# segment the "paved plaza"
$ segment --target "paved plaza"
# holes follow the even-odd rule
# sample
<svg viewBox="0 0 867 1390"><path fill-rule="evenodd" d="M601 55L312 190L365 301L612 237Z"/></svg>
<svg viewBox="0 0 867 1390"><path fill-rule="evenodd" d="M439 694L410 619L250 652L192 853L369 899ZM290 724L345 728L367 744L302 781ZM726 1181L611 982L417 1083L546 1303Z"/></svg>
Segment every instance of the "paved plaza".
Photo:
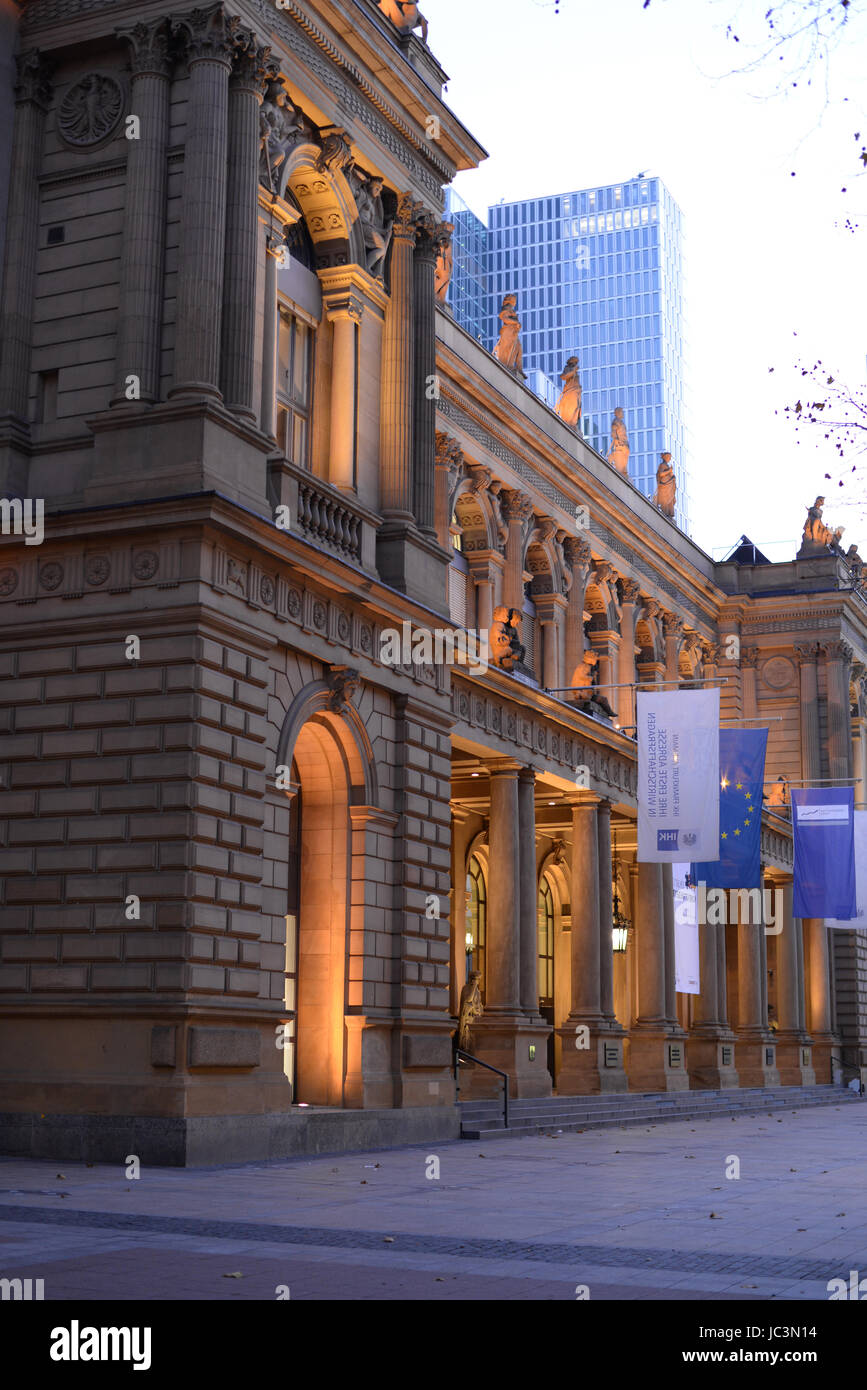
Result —
<svg viewBox="0 0 867 1390"><path fill-rule="evenodd" d="M0 1277L42 1278L46 1300L98 1299L573 1300L582 1285L592 1299L827 1300L827 1281L867 1269L867 1103L772 1116L681 1122L603 1132L561 1133L486 1143L463 1142L204 1170L144 1169L137 1180L110 1166L0 1159Z"/></svg>

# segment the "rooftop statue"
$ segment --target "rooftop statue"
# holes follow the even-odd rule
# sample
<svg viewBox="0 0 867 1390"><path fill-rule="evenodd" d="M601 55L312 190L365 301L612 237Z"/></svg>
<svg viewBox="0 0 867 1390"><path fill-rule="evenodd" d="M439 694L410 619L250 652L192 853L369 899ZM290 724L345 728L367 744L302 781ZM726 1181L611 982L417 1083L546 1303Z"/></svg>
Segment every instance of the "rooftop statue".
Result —
<svg viewBox="0 0 867 1390"><path fill-rule="evenodd" d="M579 374L579 360L577 356L573 356L568 359L560 376L563 387L556 408L556 412L563 422L574 429L580 430L583 391Z"/></svg>
<svg viewBox="0 0 867 1390"><path fill-rule="evenodd" d="M621 473L627 476L630 453L630 448L627 431L624 419L624 407L616 407L611 425L611 446L606 460Z"/></svg>
<svg viewBox="0 0 867 1390"><path fill-rule="evenodd" d="M522 348L520 338L521 322L516 312L517 295L509 293L505 295L498 315L501 325L499 338L493 350L494 357L516 375L526 379L526 375L523 370Z"/></svg>
<svg viewBox="0 0 867 1390"><path fill-rule="evenodd" d="M837 527L833 531L826 526L823 520L823 508L825 500L824 496L818 496L812 506L808 508L807 518L804 526L801 544L796 559L825 554L829 548L838 553L843 553L840 541L845 527Z"/></svg>
<svg viewBox="0 0 867 1390"><path fill-rule="evenodd" d="M789 805L789 786L787 777L784 775L779 775L777 779L771 786L767 796L767 802L769 807L781 808Z"/></svg>
<svg viewBox="0 0 867 1390"><path fill-rule="evenodd" d="M651 500L663 514L674 520L676 495L676 480L674 470L671 465L671 453L662 453L661 462L657 470L656 478L657 486Z"/></svg>
<svg viewBox="0 0 867 1390"><path fill-rule="evenodd" d="M420 28L422 42L426 43L428 36L428 24L414 0L378 0L380 10L389 18L402 33L409 34L415 29Z"/></svg>

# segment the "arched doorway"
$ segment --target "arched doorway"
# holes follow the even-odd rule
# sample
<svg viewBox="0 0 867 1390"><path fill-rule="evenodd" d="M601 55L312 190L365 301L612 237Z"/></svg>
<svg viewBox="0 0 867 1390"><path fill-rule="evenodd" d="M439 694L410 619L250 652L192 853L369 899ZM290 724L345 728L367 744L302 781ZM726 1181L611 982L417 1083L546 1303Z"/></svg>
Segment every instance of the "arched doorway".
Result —
<svg viewBox="0 0 867 1390"><path fill-rule="evenodd" d="M467 979L471 970L477 970L481 973L480 987L483 1004L486 996L486 942L487 890L484 869L480 858L474 853L469 859L466 884L466 923Z"/></svg>
<svg viewBox="0 0 867 1390"><path fill-rule="evenodd" d="M350 934L353 910L360 913L363 927L364 904L352 905L352 883L365 881L366 838L363 832L354 837L355 820L375 803L375 774L364 728L356 709L345 703L340 714L328 705L335 703L334 691L323 681L312 684L296 699L286 717L278 748L277 765L290 773L273 793L275 808L274 831L285 835L286 895L286 1010L289 1021L283 1066L292 1089L292 1103L335 1107L356 1103L346 1079L350 1068L348 1039ZM275 861L275 875L281 875L280 860Z"/></svg>

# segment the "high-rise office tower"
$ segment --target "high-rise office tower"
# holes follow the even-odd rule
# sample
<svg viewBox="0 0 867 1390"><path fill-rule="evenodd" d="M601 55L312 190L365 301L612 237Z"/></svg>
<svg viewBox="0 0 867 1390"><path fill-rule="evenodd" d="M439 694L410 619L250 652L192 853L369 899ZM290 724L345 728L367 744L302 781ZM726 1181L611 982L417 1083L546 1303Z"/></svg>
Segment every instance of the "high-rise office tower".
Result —
<svg viewBox="0 0 867 1390"><path fill-rule="evenodd" d="M676 522L687 532L690 524L690 449L684 395L685 366L682 214L661 180L641 175L622 183L490 207L488 229L461 203L465 221L455 242L455 276L451 303L457 320L476 336L479 242L486 242L487 298L486 345L492 348L498 333L497 315L504 293L517 293L527 383L550 403L566 358L578 354L583 392L583 427L586 438L604 457L608 453L611 421L616 406L623 406L631 447L629 477L648 496L653 495L661 452L670 452L677 480ZM459 217L459 199L450 191L453 223Z"/></svg>
<svg viewBox="0 0 867 1390"><path fill-rule="evenodd" d="M486 226L451 187L446 190L445 219L453 224L454 230L452 236L453 268L447 296L447 301L458 323L476 338L487 343L488 323L488 294L487 265L488 231Z"/></svg>

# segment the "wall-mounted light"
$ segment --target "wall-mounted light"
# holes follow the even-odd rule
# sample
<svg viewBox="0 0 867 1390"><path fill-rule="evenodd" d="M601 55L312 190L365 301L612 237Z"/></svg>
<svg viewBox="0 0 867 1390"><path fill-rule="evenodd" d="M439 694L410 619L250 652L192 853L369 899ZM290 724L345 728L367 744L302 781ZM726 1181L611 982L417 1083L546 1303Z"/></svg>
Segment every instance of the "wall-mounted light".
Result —
<svg viewBox="0 0 867 1390"><path fill-rule="evenodd" d="M474 942L472 932L467 931L465 937L465 948L468 955L472 953L474 949Z"/></svg>

